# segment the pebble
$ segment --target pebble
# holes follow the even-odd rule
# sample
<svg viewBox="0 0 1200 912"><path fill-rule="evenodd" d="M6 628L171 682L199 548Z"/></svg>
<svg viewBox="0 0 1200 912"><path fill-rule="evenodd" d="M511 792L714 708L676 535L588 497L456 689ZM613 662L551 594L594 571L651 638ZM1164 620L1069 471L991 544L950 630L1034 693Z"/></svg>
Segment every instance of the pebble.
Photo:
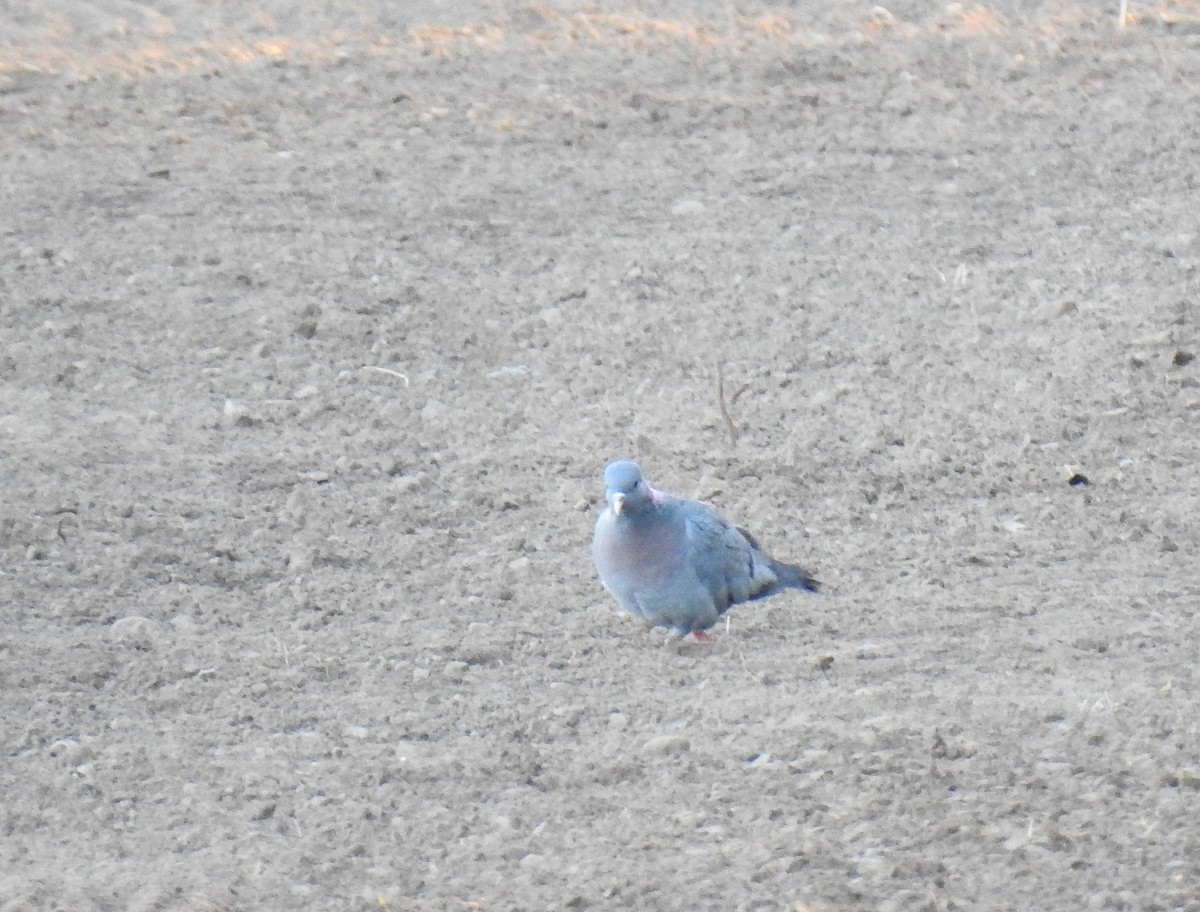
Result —
<svg viewBox="0 0 1200 912"><path fill-rule="evenodd" d="M462 681L468 672L469 666L466 662L458 661L450 661L445 664L442 670L443 676L450 680L455 682Z"/></svg>
<svg viewBox="0 0 1200 912"><path fill-rule="evenodd" d="M396 475L392 477L392 487L401 492L406 492L414 490L420 486L424 477L424 473L417 472L412 474L406 474Z"/></svg>
<svg viewBox="0 0 1200 912"><path fill-rule="evenodd" d="M51 757L61 761L67 766L76 767L81 765L94 758L94 751L72 739L60 739L55 741L48 746L48 751Z"/></svg>
<svg viewBox="0 0 1200 912"><path fill-rule="evenodd" d="M113 622L112 626L113 632L132 633L139 633L154 628L155 624L150 619L143 616L132 615L121 618Z"/></svg>
<svg viewBox="0 0 1200 912"><path fill-rule="evenodd" d="M228 399L224 401L222 421L225 426L247 427L258 423L262 420L255 415L248 404L234 399Z"/></svg>
<svg viewBox="0 0 1200 912"><path fill-rule="evenodd" d="M420 411L421 420L425 423L430 424L437 424L445 418L448 413L447 407L442 403L436 400L429 400Z"/></svg>
<svg viewBox="0 0 1200 912"><path fill-rule="evenodd" d="M685 737L678 735L662 735L650 739L642 745L642 752L646 754L659 755L672 755L684 753L690 750L690 741Z"/></svg>
<svg viewBox="0 0 1200 912"><path fill-rule="evenodd" d="M1191 252L1197 236L1186 233L1181 233L1162 238L1159 243L1159 250L1162 254L1175 258L1183 258Z"/></svg>
<svg viewBox="0 0 1200 912"><path fill-rule="evenodd" d="M672 214L688 216L701 214L705 212L706 207L702 202L692 199L677 202L672 208Z"/></svg>

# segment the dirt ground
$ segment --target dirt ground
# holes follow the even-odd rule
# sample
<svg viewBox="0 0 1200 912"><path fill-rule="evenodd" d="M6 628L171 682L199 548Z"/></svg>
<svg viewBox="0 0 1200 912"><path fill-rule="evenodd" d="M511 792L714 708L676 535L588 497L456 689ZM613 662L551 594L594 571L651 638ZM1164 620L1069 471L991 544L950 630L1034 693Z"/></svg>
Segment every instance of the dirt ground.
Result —
<svg viewBox="0 0 1200 912"><path fill-rule="evenodd" d="M61 2L7 5L0 31L0 605L0 910L817 910L1200 910L1200 480L1200 179L1200 7L1130 3L1121 29L1116 4L795 2L776 8L709 0L594 7L449 0L377 10L355 5ZM606 460L634 455L657 487L711 500L779 556L811 567L826 590L738 608L712 644L669 645L620 611L596 581L588 550ZM717 408L718 365L737 441Z"/></svg>

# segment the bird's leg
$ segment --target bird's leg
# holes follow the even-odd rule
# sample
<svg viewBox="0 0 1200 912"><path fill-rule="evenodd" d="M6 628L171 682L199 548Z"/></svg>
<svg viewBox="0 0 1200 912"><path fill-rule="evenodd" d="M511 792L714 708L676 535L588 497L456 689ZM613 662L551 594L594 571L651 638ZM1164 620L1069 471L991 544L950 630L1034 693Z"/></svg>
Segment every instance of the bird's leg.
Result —
<svg viewBox="0 0 1200 912"><path fill-rule="evenodd" d="M694 630L687 634L681 634L675 631L668 634L664 641L664 646L668 646L674 643L682 644L685 641L690 639L696 642L707 643L715 641L713 637L703 630Z"/></svg>

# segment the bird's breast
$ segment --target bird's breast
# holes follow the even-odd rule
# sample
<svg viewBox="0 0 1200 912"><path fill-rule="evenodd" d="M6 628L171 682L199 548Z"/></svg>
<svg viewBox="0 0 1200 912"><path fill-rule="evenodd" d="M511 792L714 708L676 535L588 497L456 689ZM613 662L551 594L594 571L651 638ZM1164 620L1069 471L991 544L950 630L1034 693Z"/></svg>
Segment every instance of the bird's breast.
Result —
<svg viewBox="0 0 1200 912"><path fill-rule="evenodd" d="M608 527L601 526L598 531L594 555L597 567L601 574L633 579L643 583L668 577L677 570L683 551L683 544L679 531L664 523L633 521L628 517L619 517L611 515L605 517Z"/></svg>

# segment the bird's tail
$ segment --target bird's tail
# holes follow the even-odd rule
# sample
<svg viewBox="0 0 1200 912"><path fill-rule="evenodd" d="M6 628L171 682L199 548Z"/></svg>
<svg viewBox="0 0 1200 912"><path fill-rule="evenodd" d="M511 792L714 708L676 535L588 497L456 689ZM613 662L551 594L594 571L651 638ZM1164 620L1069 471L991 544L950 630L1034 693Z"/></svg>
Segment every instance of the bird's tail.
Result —
<svg viewBox="0 0 1200 912"><path fill-rule="evenodd" d="M784 588L795 588L817 593L820 589L820 583L800 567L772 560L771 565L772 570L778 578L778 582L772 587L774 591Z"/></svg>

